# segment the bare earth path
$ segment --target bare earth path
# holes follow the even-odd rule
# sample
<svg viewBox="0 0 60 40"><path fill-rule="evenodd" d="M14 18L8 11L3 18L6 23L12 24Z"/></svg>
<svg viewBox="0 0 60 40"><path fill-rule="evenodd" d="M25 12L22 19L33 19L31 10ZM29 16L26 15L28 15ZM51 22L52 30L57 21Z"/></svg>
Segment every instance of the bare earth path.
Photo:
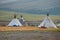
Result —
<svg viewBox="0 0 60 40"><path fill-rule="evenodd" d="M11 31L9 32L0 32L0 40L60 40L60 32L51 32L39 31Z"/></svg>

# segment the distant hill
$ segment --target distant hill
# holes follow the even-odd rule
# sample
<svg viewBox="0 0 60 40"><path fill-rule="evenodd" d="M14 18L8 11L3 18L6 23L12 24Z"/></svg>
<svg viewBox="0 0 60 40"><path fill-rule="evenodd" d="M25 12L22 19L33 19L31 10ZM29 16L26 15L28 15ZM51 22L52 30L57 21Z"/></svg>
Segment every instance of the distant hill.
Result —
<svg viewBox="0 0 60 40"><path fill-rule="evenodd" d="M3 10L16 12L26 13L35 14L44 14L49 13L53 15L60 15L60 8L53 8L44 10L34 9L29 9L31 10L27 9L17 9L5 8L0 8L0 10Z"/></svg>
<svg viewBox="0 0 60 40"><path fill-rule="evenodd" d="M60 15L60 0L0 0L0 10L12 11L17 12L25 13L34 14L45 14L49 12L50 14L55 15Z"/></svg>

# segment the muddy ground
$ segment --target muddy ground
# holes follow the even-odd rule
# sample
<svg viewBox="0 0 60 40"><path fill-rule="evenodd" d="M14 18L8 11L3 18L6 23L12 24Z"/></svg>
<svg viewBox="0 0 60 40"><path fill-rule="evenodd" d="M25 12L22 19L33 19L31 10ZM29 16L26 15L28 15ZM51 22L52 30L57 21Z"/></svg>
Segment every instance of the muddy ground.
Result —
<svg viewBox="0 0 60 40"><path fill-rule="evenodd" d="M49 31L51 32L47 31L49 32L43 31L11 31L9 32L0 32L0 40L60 40L60 32L53 32Z"/></svg>

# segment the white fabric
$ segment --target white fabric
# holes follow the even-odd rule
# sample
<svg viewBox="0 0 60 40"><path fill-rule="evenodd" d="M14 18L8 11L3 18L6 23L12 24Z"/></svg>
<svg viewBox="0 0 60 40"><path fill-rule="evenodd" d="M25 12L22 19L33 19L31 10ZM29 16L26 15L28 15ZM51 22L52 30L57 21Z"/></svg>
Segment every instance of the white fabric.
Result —
<svg viewBox="0 0 60 40"><path fill-rule="evenodd" d="M60 26L60 22L59 24L56 26Z"/></svg>
<svg viewBox="0 0 60 40"><path fill-rule="evenodd" d="M50 28L58 28L56 26L48 16L43 20L43 22L37 27L45 26L43 27Z"/></svg>
<svg viewBox="0 0 60 40"><path fill-rule="evenodd" d="M15 19L14 19L7 25L9 26L13 26L14 25L18 26L22 26L22 25L17 18Z"/></svg>
<svg viewBox="0 0 60 40"><path fill-rule="evenodd" d="M24 18L20 18L24 21L23 22L25 21Z"/></svg>

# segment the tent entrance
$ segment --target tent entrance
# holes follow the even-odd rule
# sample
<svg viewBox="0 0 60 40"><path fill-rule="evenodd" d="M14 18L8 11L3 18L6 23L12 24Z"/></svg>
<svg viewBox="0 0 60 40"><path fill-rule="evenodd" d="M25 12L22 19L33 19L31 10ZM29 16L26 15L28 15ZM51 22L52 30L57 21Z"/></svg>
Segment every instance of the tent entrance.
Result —
<svg viewBox="0 0 60 40"><path fill-rule="evenodd" d="M19 25L12 25L16 27L17 26Z"/></svg>
<svg viewBox="0 0 60 40"><path fill-rule="evenodd" d="M44 26L42 26L40 27L45 29L47 27Z"/></svg>

